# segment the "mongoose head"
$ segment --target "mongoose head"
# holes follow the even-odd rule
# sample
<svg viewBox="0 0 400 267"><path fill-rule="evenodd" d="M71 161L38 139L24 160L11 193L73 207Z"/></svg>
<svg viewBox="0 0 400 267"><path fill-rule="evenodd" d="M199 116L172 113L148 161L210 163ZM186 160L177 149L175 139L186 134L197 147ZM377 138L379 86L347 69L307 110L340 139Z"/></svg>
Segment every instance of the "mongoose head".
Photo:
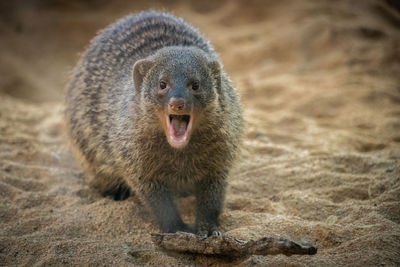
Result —
<svg viewBox="0 0 400 267"><path fill-rule="evenodd" d="M167 47L157 51L155 54L136 62L133 68L133 74L134 86L141 98L141 103L148 106L157 116L160 122L160 125L165 133L168 143L173 147L179 149L184 148L190 141L191 136L201 122L207 119L206 110L215 109L217 102L221 80L220 65L217 59L211 58L204 51L194 47Z"/></svg>

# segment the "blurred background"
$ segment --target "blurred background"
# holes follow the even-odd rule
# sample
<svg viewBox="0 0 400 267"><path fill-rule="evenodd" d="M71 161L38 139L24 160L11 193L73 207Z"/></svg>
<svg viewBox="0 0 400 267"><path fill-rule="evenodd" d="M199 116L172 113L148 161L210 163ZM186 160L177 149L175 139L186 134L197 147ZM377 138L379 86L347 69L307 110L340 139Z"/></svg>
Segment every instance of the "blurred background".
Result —
<svg viewBox="0 0 400 267"><path fill-rule="evenodd" d="M368 1L326 1L322 0L284 1L253 0L249 1L162 1L90 0L86 1L68 0L18 0L0 2L0 92L19 98L35 102L62 100L62 92L68 79L68 74L79 58L79 54L98 31L122 16L150 8L165 11L170 11L200 28L216 47L232 77L237 81L242 78L235 73L251 72L252 75L263 74L269 75L276 71L283 72L291 70L305 71L318 65L317 69L333 67L337 65L354 68L361 64L371 64L370 71L381 71L379 64L389 64L398 63L400 56L398 39L394 40L394 35L398 35L400 26L399 2L395 0ZM371 47L366 51L364 42Z"/></svg>

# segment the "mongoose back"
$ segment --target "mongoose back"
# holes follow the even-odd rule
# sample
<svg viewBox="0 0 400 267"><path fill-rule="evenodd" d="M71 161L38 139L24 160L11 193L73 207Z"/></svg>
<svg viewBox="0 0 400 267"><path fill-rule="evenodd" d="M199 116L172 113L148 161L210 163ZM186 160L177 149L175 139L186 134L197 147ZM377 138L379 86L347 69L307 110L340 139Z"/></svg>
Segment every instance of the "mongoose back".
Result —
<svg viewBox="0 0 400 267"><path fill-rule="evenodd" d="M206 236L219 235L218 220L223 205L227 176L238 153L241 137L242 119L239 99L213 48L198 30L181 19L170 14L147 11L125 17L100 32L91 42L74 71L68 90L66 101L66 115L70 139L84 164L93 176L92 184L104 195L119 200L127 198L132 190L143 199L157 219L163 232L187 231ZM193 228L183 222L174 201L176 196L194 195L196 199L196 220Z"/></svg>

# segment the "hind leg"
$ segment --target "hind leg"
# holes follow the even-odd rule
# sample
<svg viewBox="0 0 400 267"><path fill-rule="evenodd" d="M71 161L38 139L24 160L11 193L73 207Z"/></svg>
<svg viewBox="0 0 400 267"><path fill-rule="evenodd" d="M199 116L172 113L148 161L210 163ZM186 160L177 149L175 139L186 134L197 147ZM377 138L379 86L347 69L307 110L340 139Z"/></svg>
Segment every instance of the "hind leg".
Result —
<svg viewBox="0 0 400 267"><path fill-rule="evenodd" d="M122 177L115 176L109 175L109 176L102 174L97 174L91 182L91 186L97 190L104 197L111 197L113 200L120 201L127 199L131 194L131 189L128 185L123 179Z"/></svg>

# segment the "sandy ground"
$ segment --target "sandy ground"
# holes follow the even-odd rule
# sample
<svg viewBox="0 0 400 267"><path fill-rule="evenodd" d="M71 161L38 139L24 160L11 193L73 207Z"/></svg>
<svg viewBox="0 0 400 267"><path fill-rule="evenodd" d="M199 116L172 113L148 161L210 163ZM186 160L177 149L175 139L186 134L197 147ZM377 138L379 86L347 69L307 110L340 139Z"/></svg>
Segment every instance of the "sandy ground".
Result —
<svg viewBox="0 0 400 267"><path fill-rule="evenodd" d="M94 1L80 2L59 0L55 1L2 1L0 11L0 265L158 265L205 265L228 266L232 265L313 266L400 266L400 8L389 5L397 1L253 1L165 2ZM95 32L123 15L148 8L169 10L191 22L202 30L214 44L242 97L246 127L242 156L230 177L224 212L221 217L222 228L227 233L246 240L272 235L313 242L319 249L315 256L255 256L236 260L203 256L168 253L153 246L149 233L159 231L151 217L134 197L122 202L102 198L88 186L88 177L76 162L63 137L63 96L68 73ZM179 202L186 221L193 221L192 198Z"/></svg>

